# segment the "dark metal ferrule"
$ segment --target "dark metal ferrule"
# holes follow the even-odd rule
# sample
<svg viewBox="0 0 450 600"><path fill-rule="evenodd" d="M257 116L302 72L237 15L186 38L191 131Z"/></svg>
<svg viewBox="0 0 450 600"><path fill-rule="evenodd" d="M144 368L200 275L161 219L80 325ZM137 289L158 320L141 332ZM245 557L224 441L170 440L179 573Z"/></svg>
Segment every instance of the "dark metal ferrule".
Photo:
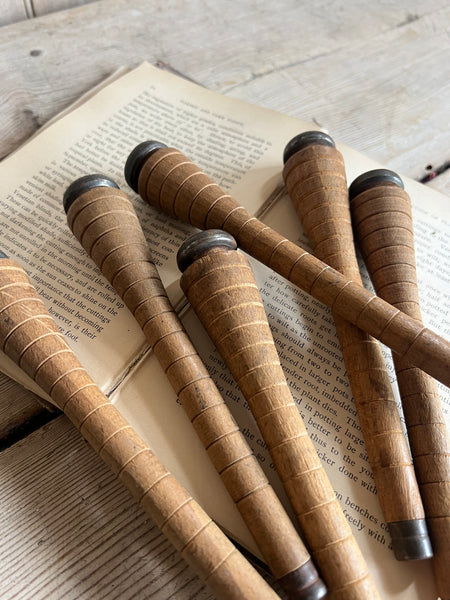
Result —
<svg viewBox="0 0 450 600"><path fill-rule="evenodd" d="M326 133L319 131L308 131L297 135L289 141L285 148L283 155L283 162L286 163L294 154L308 146L320 144L335 148L335 144L332 138Z"/></svg>
<svg viewBox="0 0 450 600"><path fill-rule="evenodd" d="M5 253L0 250L0 259L7 259L8 257Z"/></svg>
<svg viewBox="0 0 450 600"><path fill-rule="evenodd" d="M148 157L156 151L162 148L168 147L164 143L156 141L145 141L136 146L129 155L124 168L124 173L127 184L138 194L138 182L140 173L143 166Z"/></svg>
<svg viewBox="0 0 450 600"><path fill-rule="evenodd" d="M279 579L279 580L289 599L308 600L322 600L327 594L327 589L323 581L319 577L314 565L310 559L307 562L292 572Z"/></svg>
<svg viewBox="0 0 450 600"><path fill-rule="evenodd" d="M183 272L201 255L210 250L218 247L233 250L237 250L237 244L233 236L219 229L212 229L199 232L189 237L180 247L177 254L177 264L180 271Z"/></svg>
<svg viewBox="0 0 450 600"><path fill-rule="evenodd" d="M82 194L96 187L107 187L119 189L119 187L113 180L106 176L101 174L91 174L79 178L69 185L64 194L63 199L63 206L66 213L67 213L70 207L77 198Z"/></svg>
<svg viewBox="0 0 450 600"><path fill-rule="evenodd" d="M404 185L402 180L398 174L392 171L385 169L375 169L362 174L353 181L349 188L349 195L350 201L366 190L379 185L390 184L394 184L404 190Z"/></svg>
<svg viewBox="0 0 450 600"><path fill-rule="evenodd" d="M428 533L425 519L416 519L412 520L387 523L391 537L392 545L395 557L400 561L429 559L434 555Z"/></svg>

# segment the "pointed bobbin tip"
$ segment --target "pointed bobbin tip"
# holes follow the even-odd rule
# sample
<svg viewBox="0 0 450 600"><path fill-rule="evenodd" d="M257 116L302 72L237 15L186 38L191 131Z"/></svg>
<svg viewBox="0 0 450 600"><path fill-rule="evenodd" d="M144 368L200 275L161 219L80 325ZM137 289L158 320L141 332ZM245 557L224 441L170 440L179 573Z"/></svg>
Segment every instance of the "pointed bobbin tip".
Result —
<svg viewBox="0 0 450 600"><path fill-rule="evenodd" d="M131 151L125 164L124 173L127 184L138 194L138 183L139 177L142 167L149 156L159 149L167 147L163 142L153 141L146 141L139 144Z"/></svg>
<svg viewBox="0 0 450 600"><path fill-rule="evenodd" d="M5 253L0 250L0 259L7 259L8 257Z"/></svg>
<svg viewBox="0 0 450 600"><path fill-rule="evenodd" d="M310 145L315 145L317 144L329 146L334 148L335 144L332 138L326 133L319 131L306 131L296 136L289 141L285 148L283 155L283 160L284 164L297 152Z"/></svg>
<svg viewBox="0 0 450 600"><path fill-rule="evenodd" d="M63 206L66 213L67 213L70 207L77 198L82 194L96 187L109 187L119 189L119 186L110 178L101 174L91 174L79 178L69 185L64 194L63 199Z"/></svg>
<svg viewBox="0 0 450 600"><path fill-rule="evenodd" d="M349 195L350 201L366 190L379 185L392 184L396 185L402 189L404 189L404 185L402 180L398 174L392 171L385 169L375 169L362 174L353 181L349 188Z"/></svg>
<svg viewBox="0 0 450 600"><path fill-rule="evenodd" d="M183 272L198 258L206 252L212 249L220 247L230 250L237 250L237 244L233 236L219 229L213 229L198 232L187 239L180 247L177 254L177 264L180 271Z"/></svg>

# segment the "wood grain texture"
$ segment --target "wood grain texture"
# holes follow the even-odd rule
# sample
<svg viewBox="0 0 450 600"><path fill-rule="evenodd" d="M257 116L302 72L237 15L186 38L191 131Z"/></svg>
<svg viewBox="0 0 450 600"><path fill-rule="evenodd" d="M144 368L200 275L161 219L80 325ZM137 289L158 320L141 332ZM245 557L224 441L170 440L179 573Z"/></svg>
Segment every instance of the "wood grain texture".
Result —
<svg viewBox="0 0 450 600"><path fill-rule="evenodd" d="M12 24L20 21L48 14L54 12L65 10L92 2L95 0L3 0L0 15L0 27L6 25Z"/></svg>
<svg viewBox="0 0 450 600"><path fill-rule="evenodd" d="M418 369L413 368L399 357L393 356L399 390L412 454L423 501L434 552L433 565L439 594L445 600L450 599L450 575L448 567L450 560L450 440L436 382ZM351 203L353 222L356 236L374 286L379 295L417 320L422 321L416 271L414 234L410 199L407 193L397 185L381 182L357 193Z"/></svg>
<svg viewBox="0 0 450 600"><path fill-rule="evenodd" d="M150 597L156 600L195 598L199 600L212 600L214 596L208 590L112 473L82 439L66 417L62 416L0 454L0 473L3 521L0 554L0 596L5 600L24 598L38 600L59 600L64 597L75 599L130 599L143 600Z"/></svg>
<svg viewBox="0 0 450 600"><path fill-rule="evenodd" d="M3 0L0 15L0 27L6 25L18 22L29 18L29 15L24 0Z"/></svg>
<svg viewBox="0 0 450 600"><path fill-rule="evenodd" d="M44 406L43 402L38 397L7 377L7 376L0 372L0 450L4 449L34 430L57 416L56 408L50 405Z"/></svg>
<svg viewBox="0 0 450 600"><path fill-rule="evenodd" d="M162 60L208 87L317 123L329 129L337 140L363 151L409 176L420 177L428 163L441 161L449 146L449 135L445 125L449 98L450 44L447 33L450 11L444 0L440 0L430 5L422 0L383 3L383 9L355 1L332 3L322 0L311 9L309 3L281 0L275 12L268 4L259 6L250 0L241 1L238 11L231 3L196 0L186 11L183 2L109 0L97 2L0 30L0 71L4 100L0 123L3 133L0 149L0 156L5 156L52 116L121 65L134 65L144 60ZM195 32L186 41L186 31Z"/></svg>
<svg viewBox="0 0 450 600"><path fill-rule="evenodd" d="M235 250L213 247L208 251L203 251L182 274L180 284L196 314L213 341L248 403L299 522L301 531L315 561L327 585L329 600L377 600L379 596L365 561L354 537L289 389L281 366L264 307L251 267L243 254Z"/></svg>
<svg viewBox="0 0 450 600"><path fill-rule="evenodd" d="M96 0L32 0L32 4L34 16L37 17L49 14L50 13L67 10L76 7L88 4L93 2Z"/></svg>
<svg viewBox="0 0 450 600"><path fill-rule="evenodd" d="M233 236L240 248L333 310L334 314L344 318L383 343L411 363L446 385L450 385L450 342L390 305L349 278L324 263L253 216L241 205L221 188L184 155L174 148L160 147L139 163L138 191L143 200L168 215L179 219L200 229L222 229Z"/></svg>

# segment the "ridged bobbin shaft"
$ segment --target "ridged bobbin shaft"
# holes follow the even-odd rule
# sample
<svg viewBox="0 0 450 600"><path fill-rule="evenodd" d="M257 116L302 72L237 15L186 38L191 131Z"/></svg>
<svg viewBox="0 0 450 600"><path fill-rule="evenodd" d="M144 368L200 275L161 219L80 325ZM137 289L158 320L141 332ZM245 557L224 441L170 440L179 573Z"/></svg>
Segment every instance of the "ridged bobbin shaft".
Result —
<svg viewBox="0 0 450 600"><path fill-rule="evenodd" d="M404 188L401 178L394 172L385 170L375 170L363 174L350 185L351 208L356 236L377 293L390 303L420 322L421 318L416 272L413 226L410 199ZM400 357L394 355L394 361L412 455L422 497L434 552L433 564L439 595L446 600L450 597L450 442L445 419L435 381Z"/></svg>
<svg viewBox="0 0 450 600"><path fill-rule="evenodd" d="M189 241L192 263L185 257L186 267L180 283L192 306L211 337L239 386L251 409L299 521L301 530L328 588L332 600L358 600L379 598L355 540L296 406L285 379L256 282L247 259L239 252L215 245L213 237L206 232L197 235L197 242L202 245L202 237L206 237L210 250L203 243L201 252L197 253L193 243Z"/></svg>
<svg viewBox="0 0 450 600"><path fill-rule="evenodd" d="M432 552L425 522L425 516L410 454L380 346L375 340L341 317L333 313L334 320L374 479L384 517L389 526L395 557L400 560L413 560L430 558ZM362 284L354 245L344 161L342 156L328 135L326 144L322 132L308 132L297 136L288 144L285 154L286 162L283 173L289 194L316 256L354 281Z"/></svg>
<svg viewBox="0 0 450 600"><path fill-rule="evenodd" d="M234 236L240 248L273 269L293 283L331 308L338 314L381 341L389 347L445 384L450 386L450 343L416 322L374 295L288 240L250 214L181 153L174 148L159 148L150 154L142 164L138 179L138 190L141 197L152 205L170 215L201 229L222 229Z"/></svg>
<svg viewBox="0 0 450 600"><path fill-rule="evenodd" d="M3 351L13 360L49 394L54 402L69 418L92 447L119 478L197 573L222 600L249 598L274 600L278 597L249 564L182 486L178 483L93 382L68 346L22 268L12 260L0 259L0 341Z"/></svg>
<svg viewBox="0 0 450 600"><path fill-rule="evenodd" d="M100 179L97 189L92 183L98 175L75 182L70 186L68 196L74 196L73 189L78 191L67 212L68 224L77 238L117 291L142 328L146 337L211 459L273 573L285 587L291 598L306 600L320 600L326 592L308 553L226 405L187 335L166 294L132 205L125 193L105 184L107 178Z"/></svg>

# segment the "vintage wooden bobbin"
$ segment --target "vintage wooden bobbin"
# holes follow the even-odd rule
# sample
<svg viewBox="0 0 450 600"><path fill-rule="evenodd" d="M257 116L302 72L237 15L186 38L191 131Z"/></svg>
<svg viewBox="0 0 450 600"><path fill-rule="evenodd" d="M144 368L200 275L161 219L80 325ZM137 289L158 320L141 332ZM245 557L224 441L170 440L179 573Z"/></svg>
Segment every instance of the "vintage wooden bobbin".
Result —
<svg viewBox="0 0 450 600"><path fill-rule="evenodd" d="M401 179L396 173L386 170L374 170L361 175L350 186L351 209L355 234L375 288L379 296L418 321L422 320L417 282L411 202ZM415 468L423 501L434 552L433 565L439 596L445 600L450 600L450 440L435 381L419 369L412 366L403 358L394 354L394 364Z"/></svg>
<svg viewBox="0 0 450 600"><path fill-rule="evenodd" d="M224 242L225 232L213 230L196 234L179 249L178 263L183 273L180 283L193 308L222 356L248 403L296 514L305 540L328 588L332 600L360 600L379 597L364 560L304 424L288 386L280 363L259 291L250 266L244 255L236 250L234 239L230 235L228 243Z"/></svg>
<svg viewBox="0 0 450 600"><path fill-rule="evenodd" d="M276 578L280 580L290 598L302 600L318 600L326 595L326 589L316 570L304 545L276 495L184 329L167 296L132 204L125 193L111 180L104 176L89 175L76 180L67 190L63 201L70 229L136 318L213 463L254 538L266 562Z"/></svg>
<svg viewBox="0 0 450 600"><path fill-rule="evenodd" d="M400 560L429 559L432 555L422 502L409 450L380 346L376 340L333 312L333 316L359 420L381 507L391 535L392 545L396 558ZM291 199L316 256L354 281L362 284L354 244L344 160L330 136L321 132L309 131L294 137L285 148L283 176Z"/></svg>
<svg viewBox="0 0 450 600"><path fill-rule="evenodd" d="M142 142L130 153L125 168L125 174L128 184L147 202L172 216L202 229L223 229L234 237L241 248L332 309L336 313L379 340L413 364L419 367L446 385L450 387L450 343L411 318L288 240L250 214L179 151L158 142Z"/></svg>
<svg viewBox="0 0 450 600"><path fill-rule="evenodd" d="M224 600L245 598L274 600L279 598L202 509L168 471L90 378L71 350L21 266L3 255L0 259L0 341L2 350L14 361L50 396L57 407L64 412L92 447L124 484L143 508L216 595Z"/></svg>

